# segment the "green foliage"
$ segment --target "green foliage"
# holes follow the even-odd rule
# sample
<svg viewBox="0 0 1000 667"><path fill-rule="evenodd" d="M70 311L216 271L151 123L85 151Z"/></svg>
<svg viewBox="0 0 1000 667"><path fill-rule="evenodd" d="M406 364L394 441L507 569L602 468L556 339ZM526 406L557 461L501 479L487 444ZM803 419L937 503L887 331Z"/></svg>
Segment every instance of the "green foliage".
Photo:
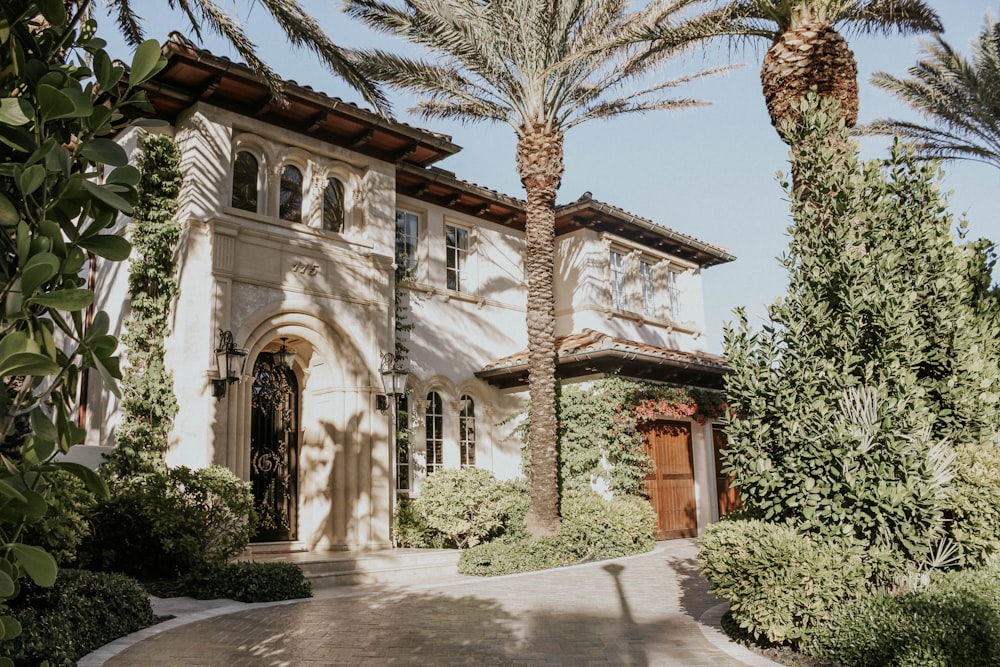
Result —
<svg viewBox="0 0 1000 667"><path fill-rule="evenodd" d="M183 594L198 599L229 599L245 602L264 602L312 597L311 585L304 577L301 569L296 564L275 562L244 562L215 564L201 568L185 576L181 582Z"/></svg>
<svg viewBox="0 0 1000 667"><path fill-rule="evenodd" d="M499 481L488 470L472 467L436 471L423 482L420 498L414 504L429 528L440 533L459 548L471 547L500 533L517 505L517 491L509 484Z"/></svg>
<svg viewBox="0 0 1000 667"><path fill-rule="evenodd" d="M845 536L896 550L912 563L921 561L945 531L948 514L948 483L953 473L950 446L991 436L1000 392L1000 364L997 357L997 300L989 289L989 247L982 243L957 245L934 165L921 164L897 144L888 161L859 164L843 150L848 138L841 133L833 142L812 139L830 136L837 115L825 103L811 102L802 109L807 122L792 134L795 181L808 185L808 196L793 197L792 247L783 262L789 273L788 294L769 308L769 324L754 332L741 312L738 328L727 330L725 346L733 373L727 377L726 395L735 414L728 429L727 467L750 514L772 522L790 522L800 530L822 536Z"/></svg>
<svg viewBox="0 0 1000 667"><path fill-rule="evenodd" d="M171 374L164 365L164 340L169 331L168 317L171 304L178 292L174 252L180 233L180 225L176 218L177 202L182 180L179 149L169 136L156 135L144 137L137 163L141 175L138 185L138 197L131 226L133 250L128 279L131 310L122 339L127 355L122 391L123 422L116 432L116 448L102 469L118 476L164 469L163 454L168 448L168 436L178 409Z"/></svg>
<svg viewBox="0 0 1000 667"><path fill-rule="evenodd" d="M137 582L123 575L91 572L82 570L61 569L52 588L44 588L31 584L26 585L21 595L11 606L12 615L19 620L25 631L9 644L10 655L19 664L38 664L47 659L51 665L75 665L75 660L109 642L153 624L153 614L148 594Z"/></svg>
<svg viewBox="0 0 1000 667"><path fill-rule="evenodd" d="M563 385L559 397L559 446L561 477L564 489L589 488L596 478L604 479L616 495L644 495L645 479L652 471L652 462L644 449L642 435L638 428L641 422L656 418L681 419L696 419L702 423L708 418L716 418L725 413L725 406L717 392L673 387L618 378L608 378L581 385Z"/></svg>
<svg viewBox="0 0 1000 667"><path fill-rule="evenodd" d="M995 567L984 570L966 570L941 574L924 590L868 598L841 606L826 624L817 629L806 648L810 654L824 657L850 667L985 667L1000 664L1000 574Z"/></svg>
<svg viewBox="0 0 1000 667"><path fill-rule="evenodd" d="M995 439L980 443L962 443L956 447L955 476L951 483L948 505L952 516L951 539L956 545L961 566L982 566L1000 550L1000 440Z"/></svg>
<svg viewBox="0 0 1000 667"><path fill-rule="evenodd" d="M99 505L92 520L92 535L81 549L81 559L87 567L104 571L115 571L147 578L171 578L192 572L205 565L219 565L240 553L245 547L254 531L253 500L249 483L243 482L221 465L205 469L193 470L183 467L171 469L165 473L136 475L115 481L111 498Z"/></svg>
<svg viewBox="0 0 1000 667"><path fill-rule="evenodd" d="M24 537L26 543L40 546L53 555L59 566L70 566L77 561L77 551L82 542L90 533L89 518L97 504L97 496L77 477L62 470L52 475L47 481L47 491L46 498L48 509L44 517L26 527Z"/></svg>
<svg viewBox="0 0 1000 667"><path fill-rule="evenodd" d="M764 637L773 642L799 644L807 640L814 631L827 620L840 601L858 598L865 593L869 569L866 563L864 546L848 538L823 540L798 531L792 526L752 520L722 520L708 527L699 539L698 563L714 594L730 601L732 615L742 628L759 638Z"/></svg>
<svg viewBox="0 0 1000 667"><path fill-rule="evenodd" d="M129 83L120 85L125 68L112 62L96 33L96 22L70 23L63 3L13 0L0 4L0 196L0 372L4 385L0 395L0 441L5 458L0 469L0 639L11 639L21 630L3 614L4 603L16 596L23 573L39 584L49 585L56 579L56 561L43 548L23 543L23 527L44 517L47 507L46 478L60 468L77 474L97 492L105 492L101 481L84 467L52 462L53 456L81 440L84 434L71 417L82 370L93 369L112 386L119 376L115 337L109 334L109 317L99 311L88 325L84 312L93 302L93 293L85 287L83 272L89 252L115 262L127 257L129 244L109 231L120 213L131 214L136 197L137 170L127 164L125 152L106 136L127 123L123 111L141 109L146 101L134 88L163 66L158 43L141 44L133 59Z"/></svg>
<svg viewBox="0 0 1000 667"><path fill-rule="evenodd" d="M427 521L419 511L414 500L406 497L399 497L397 501L396 508L393 516L392 533L395 546L403 548L446 548L445 536L430 528Z"/></svg>
<svg viewBox="0 0 1000 667"><path fill-rule="evenodd" d="M613 497L610 501L589 490L581 489L565 493L561 503L562 526L558 536L531 541L523 528L511 531L500 538L465 550L460 557L459 571L465 574L493 576L587 562L643 553L654 548L655 512L646 500L634 497ZM522 517L527 508L526 498L518 509Z"/></svg>

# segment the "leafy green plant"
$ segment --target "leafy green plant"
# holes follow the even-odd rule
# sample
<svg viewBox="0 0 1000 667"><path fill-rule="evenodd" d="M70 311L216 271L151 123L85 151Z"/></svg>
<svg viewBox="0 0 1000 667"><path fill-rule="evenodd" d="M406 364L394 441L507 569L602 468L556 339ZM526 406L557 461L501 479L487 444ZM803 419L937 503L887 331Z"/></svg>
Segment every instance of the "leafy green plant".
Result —
<svg viewBox="0 0 1000 667"><path fill-rule="evenodd" d="M754 332L741 312L738 327L726 331L725 349L733 371L726 379L726 394L735 414L728 428L727 473L734 475L742 502L752 514L767 521L786 522L821 537L852 537L871 545L891 547L912 563L921 562L945 533L949 516L948 482L953 475L952 446L977 441L995 431L1000 388L1000 365L997 354L997 301L989 289L989 247L982 243L956 245L936 166L917 163L912 154L896 144L889 159L860 164L843 154L846 134L837 141L810 141L811 136L827 137L836 121L836 111L814 100L803 106L804 124L792 133L795 178L808 190L808 197L792 197L792 243L783 262L789 273L788 294L769 308L769 323Z"/></svg>
<svg viewBox="0 0 1000 667"><path fill-rule="evenodd" d="M12 639L22 631L19 623L2 611L5 603L18 595L19 581L24 573L37 583L51 586L58 571L53 557L42 548L24 543L24 526L42 518L47 511L46 478L59 468L76 474L98 493L107 492L99 478L82 466L52 462L56 452L64 453L85 435L71 417L82 370L93 369L113 387L118 376L117 341L109 332L109 317L98 311L90 322L83 315L95 298L81 275L89 252L115 262L128 256L129 243L109 231L120 214L131 215L138 175L122 148L106 136L127 123L123 111L141 109L146 100L135 88L163 66L158 44L150 41L139 46L132 61L129 81L123 84L124 67L111 62L92 20L80 24L80 12L69 20L64 2L12 0L0 4L0 199L0 373L4 386L0 394L0 438L4 459L0 472L0 639ZM0 666L12 663L0 656Z"/></svg>
<svg viewBox="0 0 1000 667"><path fill-rule="evenodd" d="M649 551L654 547L657 524L656 514L649 502L644 499L631 496L616 496L606 499L589 490L578 490L565 493L562 502L563 525L559 537L566 550L583 560L605 559L637 554Z"/></svg>
<svg viewBox="0 0 1000 667"><path fill-rule="evenodd" d="M138 185L138 198L130 226L133 251L130 262L128 281L131 308L122 339L127 358L122 385L122 425L115 431L116 447L102 467L102 472L122 476L135 473L165 470L163 455L169 446L168 437L177 409L172 374L164 365L164 340L169 330L168 321L170 306L178 291L174 250L180 234L180 223L176 220L177 200L181 187L180 152L173 139L162 134L142 138L137 163L141 176Z"/></svg>
<svg viewBox="0 0 1000 667"><path fill-rule="evenodd" d="M51 475L46 481L46 500L49 505L45 515L39 520L26 526L24 537L26 543L40 546L53 555L59 566L72 566L77 560L77 551L82 542L90 533L89 519L98 502L97 496L76 476L64 471L59 471Z"/></svg>
<svg viewBox="0 0 1000 667"><path fill-rule="evenodd" d="M482 576L498 576L563 566L582 562L575 555L567 553L561 540L557 537L530 540L526 538L502 537L496 540L478 545L462 552L459 560L458 571L463 574Z"/></svg>
<svg viewBox="0 0 1000 667"><path fill-rule="evenodd" d="M858 598L866 593L869 571L865 561L865 546L848 538L823 540L798 531L792 526L753 520L727 520L710 525L699 539L698 564L713 593L729 601L732 615L741 627L756 637L779 643L801 644L828 619L840 602Z"/></svg>
<svg viewBox="0 0 1000 667"><path fill-rule="evenodd" d="M116 571L147 578L171 578L194 571L201 566L222 564L243 550L254 530L253 501L249 484L240 480L229 470L220 466L196 470L180 467L165 472L136 475L114 482L111 498L99 505L92 521L92 535L81 549L81 558L86 566L105 571Z"/></svg>
<svg viewBox="0 0 1000 667"><path fill-rule="evenodd" d="M153 613L148 594L136 581L120 574L98 573L81 570L61 569L52 587L45 588L27 583L18 599L11 604L11 612L24 628L23 633L7 645L11 656L18 664L38 664L46 660L52 665L75 665L76 659L109 642L153 624Z"/></svg>
<svg viewBox="0 0 1000 667"><path fill-rule="evenodd" d="M809 653L835 661L849 667L985 667L1000 664L1000 586L995 568L949 572L938 575L926 589L894 595L874 596L839 606L828 622L818 627L805 647Z"/></svg>
<svg viewBox="0 0 1000 667"><path fill-rule="evenodd" d="M991 441L979 443L963 443L956 447L955 476L950 485L950 492L948 505L951 518L949 537L958 548L960 563L965 566L984 566L1000 551L1000 439L995 438Z"/></svg>
<svg viewBox="0 0 1000 667"><path fill-rule="evenodd" d="M457 469L445 469L428 476L422 485L420 498L416 502L417 510L426 522L428 527L442 534L459 548L470 547L500 533L516 505L516 494L511 492L509 486L498 480L488 470L472 467L465 467Z"/></svg>
<svg viewBox="0 0 1000 667"><path fill-rule="evenodd" d="M183 594L198 599L230 599L245 602L265 602L312 597L311 585L304 577L301 569L293 563L268 563L243 561L234 563L216 564L198 569L182 578L181 587Z"/></svg>

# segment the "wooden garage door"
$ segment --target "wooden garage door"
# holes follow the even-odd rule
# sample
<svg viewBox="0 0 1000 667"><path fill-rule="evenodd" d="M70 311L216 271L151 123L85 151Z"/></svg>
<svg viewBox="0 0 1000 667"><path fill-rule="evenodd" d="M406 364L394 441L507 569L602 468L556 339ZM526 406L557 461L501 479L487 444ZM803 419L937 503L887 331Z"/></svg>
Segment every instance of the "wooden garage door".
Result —
<svg viewBox="0 0 1000 667"><path fill-rule="evenodd" d="M695 536L697 532L697 523L690 425L682 422L654 421L643 426L645 446L655 465L655 472L646 479L646 489L658 517L658 540Z"/></svg>
<svg viewBox="0 0 1000 667"><path fill-rule="evenodd" d="M737 490L732 487L732 478L722 472L725 466L723 459L723 452L727 445L727 436L722 426L713 426L713 445L715 457L716 485L718 495L719 517L723 517L733 510L741 506Z"/></svg>

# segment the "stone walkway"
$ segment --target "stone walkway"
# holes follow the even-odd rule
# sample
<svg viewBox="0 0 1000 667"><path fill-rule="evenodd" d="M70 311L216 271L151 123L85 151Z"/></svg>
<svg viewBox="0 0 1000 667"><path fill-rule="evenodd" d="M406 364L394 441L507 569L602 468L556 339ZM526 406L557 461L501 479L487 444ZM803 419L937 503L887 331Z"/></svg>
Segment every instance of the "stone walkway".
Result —
<svg viewBox="0 0 1000 667"><path fill-rule="evenodd" d="M79 666L205 666L250 667L426 665L523 666L567 667L626 666L635 667L772 666L772 662L729 642L717 627L725 606L710 594L694 563L696 549L693 539L659 543L653 553L561 569L496 578L452 577L418 586L392 587L371 586L323 589L307 601L247 605L225 601L166 600L157 612L177 613L176 618L114 642L80 660Z"/></svg>

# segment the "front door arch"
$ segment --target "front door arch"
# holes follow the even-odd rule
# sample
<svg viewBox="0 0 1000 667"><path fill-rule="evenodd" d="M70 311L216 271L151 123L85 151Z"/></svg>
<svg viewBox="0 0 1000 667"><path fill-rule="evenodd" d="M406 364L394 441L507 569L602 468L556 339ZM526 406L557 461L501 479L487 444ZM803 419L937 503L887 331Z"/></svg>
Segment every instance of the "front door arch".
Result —
<svg viewBox="0 0 1000 667"><path fill-rule="evenodd" d="M278 363L273 353L261 352L254 365L251 404L251 445L250 474L257 517L257 529L253 542L290 541L297 539L298 507L298 445L300 393L297 380L293 371Z"/></svg>

